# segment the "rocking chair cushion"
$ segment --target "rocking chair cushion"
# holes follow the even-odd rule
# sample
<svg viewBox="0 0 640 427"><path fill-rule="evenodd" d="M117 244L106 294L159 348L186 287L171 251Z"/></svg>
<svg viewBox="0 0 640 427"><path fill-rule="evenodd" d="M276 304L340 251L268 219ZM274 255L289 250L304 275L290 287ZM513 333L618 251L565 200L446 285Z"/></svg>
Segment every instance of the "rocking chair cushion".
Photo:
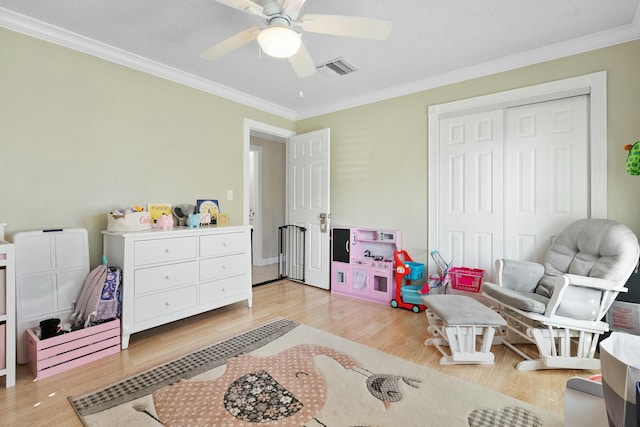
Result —
<svg viewBox="0 0 640 427"><path fill-rule="evenodd" d="M510 289L520 292L528 293L533 292L544 274L544 266L538 263L516 260L509 260L505 259L503 262L502 281L509 284Z"/></svg>
<svg viewBox="0 0 640 427"><path fill-rule="evenodd" d="M564 293L561 304L557 307L556 315L570 318L578 320L599 320L598 318L601 296L601 290L585 288L574 286L570 286Z"/></svg>
<svg viewBox="0 0 640 427"><path fill-rule="evenodd" d="M548 253L545 262L545 273L535 292L549 298L553 292L556 276L567 273L582 276L607 279L617 283L625 281L628 276L628 266L637 263L637 240L631 230L625 226L613 221L601 219L582 219L571 224L558 235Z"/></svg>
<svg viewBox="0 0 640 427"><path fill-rule="evenodd" d="M533 292L525 293L520 292L488 282L482 283L482 291L488 295L497 299L506 305L525 311L542 314L545 314L547 303L549 302L549 298L543 296Z"/></svg>

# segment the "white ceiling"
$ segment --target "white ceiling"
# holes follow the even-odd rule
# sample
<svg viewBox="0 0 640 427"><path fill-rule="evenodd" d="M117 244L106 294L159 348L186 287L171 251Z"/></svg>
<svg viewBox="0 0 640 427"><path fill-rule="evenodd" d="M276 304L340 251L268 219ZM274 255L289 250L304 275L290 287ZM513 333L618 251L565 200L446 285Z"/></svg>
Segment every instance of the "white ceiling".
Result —
<svg viewBox="0 0 640 427"><path fill-rule="evenodd" d="M0 0L0 26L19 31L167 78L294 119L303 118L543 61L640 38L640 0L322 0L307 0L300 15L311 13L373 17L391 20L393 24L389 38L383 41L366 40L309 33L303 33L303 40L316 65L342 57L357 67L358 71L343 77L329 78L319 73L299 80L287 60L272 58L260 53L257 43L253 42L217 60L207 61L198 56L203 50L247 28L261 23L258 18L209 0Z"/></svg>

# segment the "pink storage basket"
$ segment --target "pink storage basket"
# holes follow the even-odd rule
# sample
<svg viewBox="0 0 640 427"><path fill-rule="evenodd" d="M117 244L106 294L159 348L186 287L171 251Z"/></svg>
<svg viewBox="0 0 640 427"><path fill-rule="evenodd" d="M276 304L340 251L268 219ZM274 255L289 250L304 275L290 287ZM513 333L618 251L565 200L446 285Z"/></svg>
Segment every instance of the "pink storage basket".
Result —
<svg viewBox="0 0 640 427"><path fill-rule="evenodd" d="M478 269L462 267L452 267L449 271L452 289L475 293L479 293L484 273L484 269Z"/></svg>

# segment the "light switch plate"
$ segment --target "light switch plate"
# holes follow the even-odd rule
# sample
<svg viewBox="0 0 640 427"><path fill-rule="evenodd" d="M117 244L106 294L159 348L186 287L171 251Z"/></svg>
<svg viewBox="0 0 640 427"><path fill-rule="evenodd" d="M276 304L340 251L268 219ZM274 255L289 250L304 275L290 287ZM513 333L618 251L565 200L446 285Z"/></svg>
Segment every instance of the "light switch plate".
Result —
<svg viewBox="0 0 640 427"><path fill-rule="evenodd" d="M227 199L228 201L232 201L234 196L233 194L233 190L227 190Z"/></svg>

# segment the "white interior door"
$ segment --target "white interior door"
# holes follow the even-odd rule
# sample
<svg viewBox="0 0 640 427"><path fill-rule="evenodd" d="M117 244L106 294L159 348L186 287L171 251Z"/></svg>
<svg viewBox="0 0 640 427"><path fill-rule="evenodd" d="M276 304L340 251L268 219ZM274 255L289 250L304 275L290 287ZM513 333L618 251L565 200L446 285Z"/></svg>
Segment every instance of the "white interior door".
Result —
<svg viewBox="0 0 640 427"><path fill-rule="evenodd" d="M287 150L287 223L300 226L306 228L305 247L305 283L324 289L329 289L330 279L330 248L329 243L330 191L329 178L330 132L328 128L308 133L294 136L288 139Z"/></svg>
<svg viewBox="0 0 640 427"><path fill-rule="evenodd" d="M554 236L570 223L580 218L589 217L588 122L588 97L584 95L506 109L505 154L505 177L509 184L505 188L505 258L543 262Z"/></svg>

